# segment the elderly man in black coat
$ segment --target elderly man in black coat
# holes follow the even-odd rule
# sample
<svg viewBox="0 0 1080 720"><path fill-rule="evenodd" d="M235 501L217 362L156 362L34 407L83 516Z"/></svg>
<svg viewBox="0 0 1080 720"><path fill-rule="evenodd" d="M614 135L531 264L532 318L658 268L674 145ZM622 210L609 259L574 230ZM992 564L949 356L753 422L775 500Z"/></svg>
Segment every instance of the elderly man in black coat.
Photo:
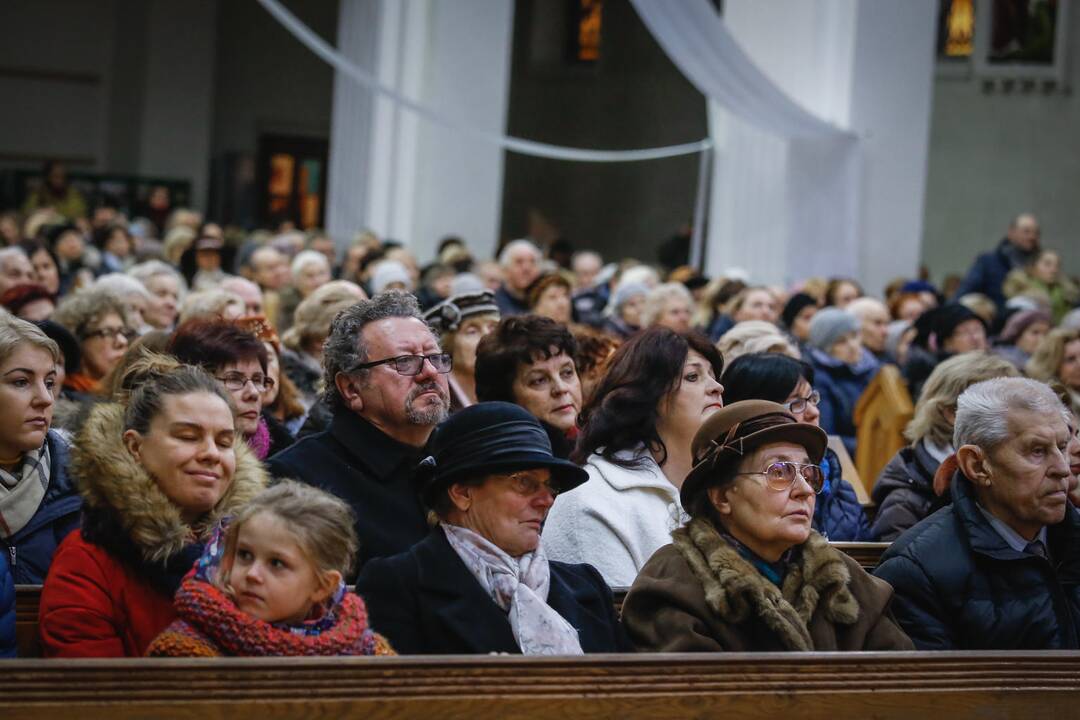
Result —
<svg viewBox="0 0 1080 720"><path fill-rule="evenodd" d="M334 321L324 348L325 395L334 413L329 429L305 438L269 459L268 467L274 477L296 479L329 491L349 503L356 516L356 529L360 544L358 568L371 558L398 554L427 536L426 516L411 480L420 453L434 427L447 416L449 405L447 374L451 368L450 356L441 352L437 339L422 318L416 299L409 294L391 291L361 302L341 312Z"/></svg>
<svg viewBox="0 0 1080 720"><path fill-rule="evenodd" d="M1072 479L1067 452L1070 438L1065 409L1048 385L1026 378L996 378L971 385L958 399L954 439L958 469L951 483L952 504L924 519L892 544L874 573L895 587L892 611L919 649L1080 649L1080 514L1067 500Z"/></svg>

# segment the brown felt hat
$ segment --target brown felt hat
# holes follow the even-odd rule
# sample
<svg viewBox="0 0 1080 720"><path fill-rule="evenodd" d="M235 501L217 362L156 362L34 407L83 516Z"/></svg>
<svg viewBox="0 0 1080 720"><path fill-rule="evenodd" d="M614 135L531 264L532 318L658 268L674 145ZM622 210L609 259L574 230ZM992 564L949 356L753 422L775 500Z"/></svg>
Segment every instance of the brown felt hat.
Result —
<svg viewBox="0 0 1080 720"><path fill-rule="evenodd" d="M787 442L803 446L813 463L821 463L828 440L826 433L816 426L798 422L783 405L763 400L746 400L730 404L717 411L704 422L695 435L691 446L694 466L681 487L680 498L684 508L689 508L694 498L711 484L708 480L724 473L726 469L761 446L773 443Z"/></svg>

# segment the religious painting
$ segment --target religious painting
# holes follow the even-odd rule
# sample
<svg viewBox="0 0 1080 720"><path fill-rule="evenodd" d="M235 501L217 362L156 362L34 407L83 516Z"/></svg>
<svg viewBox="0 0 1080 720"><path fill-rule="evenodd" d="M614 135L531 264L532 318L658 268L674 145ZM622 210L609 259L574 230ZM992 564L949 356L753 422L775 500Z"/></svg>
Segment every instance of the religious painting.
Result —
<svg viewBox="0 0 1080 720"><path fill-rule="evenodd" d="M976 75L980 77L1023 80L1036 80L1064 82L1067 35L1067 14L1070 4L1061 0L984 0L975 3L975 17L974 58Z"/></svg>

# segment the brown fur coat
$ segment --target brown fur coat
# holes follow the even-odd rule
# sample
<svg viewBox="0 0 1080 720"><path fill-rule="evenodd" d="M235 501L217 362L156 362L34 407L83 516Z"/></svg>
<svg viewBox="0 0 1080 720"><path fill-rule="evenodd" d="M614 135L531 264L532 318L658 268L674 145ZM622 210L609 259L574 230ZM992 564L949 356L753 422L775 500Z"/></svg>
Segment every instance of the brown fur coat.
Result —
<svg viewBox="0 0 1080 720"><path fill-rule="evenodd" d="M673 533L673 544L661 548L642 568L623 605L622 621L632 641L640 650L672 652L712 651L907 650L914 646L887 612L893 591L888 584L867 574L854 560L832 547L815 531L797 551L780 589L741 556L706 520L696 519Z"/></svg>

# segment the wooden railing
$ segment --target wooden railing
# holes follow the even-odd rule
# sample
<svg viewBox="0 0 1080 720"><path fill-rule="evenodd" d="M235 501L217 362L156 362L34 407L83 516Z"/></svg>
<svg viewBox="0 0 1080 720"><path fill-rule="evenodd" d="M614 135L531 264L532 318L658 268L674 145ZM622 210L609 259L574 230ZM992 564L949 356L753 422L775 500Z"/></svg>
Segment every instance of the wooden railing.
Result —
<svg viewBox="0 0 1080 720"><path fill-rule="evenodd" d="M223 659L217 660L20 660L1 663L0 715L4 720L62 718L121 720L140 718L259 720L290 718L498 719L521 718L564 720L571 718L667 719L726 718L825 720L892 720L927 717L967 720L1076 717L1080 703L1080 653L834 653L597 655L580 658L467 657Z"/></svg>

